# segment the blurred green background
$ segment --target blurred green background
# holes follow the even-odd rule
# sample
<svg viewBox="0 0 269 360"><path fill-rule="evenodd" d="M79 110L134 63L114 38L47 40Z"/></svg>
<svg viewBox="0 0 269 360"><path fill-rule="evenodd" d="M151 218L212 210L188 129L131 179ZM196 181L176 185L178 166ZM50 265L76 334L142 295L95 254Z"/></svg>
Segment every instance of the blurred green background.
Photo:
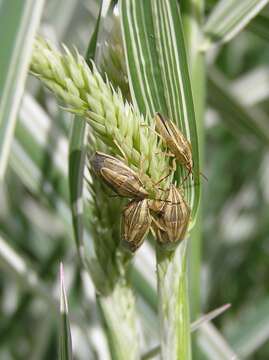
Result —
<svg viewBox="0 0 269 360"><path fill-rule="evenodd" d="M207 102L204 122L205 132L205 147L203 172L209 180L203 182L203 195L201 297L203 314L228 302L233 306L213 322L215 326L202 329L198 334L198 344L203 353L199 355L198 359L230 359L228 350L232 349L242 359L269 359L269 189L269 156L268 152L269 136L269 8L265 7L261 13L239 34L227 44L212 49L206 54L207 70ZM57 357L58 305L58 274L60 261L64 261L75 359L109 359L107 345L98 316L93 285L85 272L80 275L73 235L69 202L67 173L68 137L71 117L58 106L54 97L32 78L28 77L25 91L20 105L6 173L0 189L0 359L52 359ZM84 55L98 14L99 2L92 0L47 0L39 10L42 15L38 32L58 45L63 42L70 47L75 46ZM134 277L141 323L142 343L145 351L158 343L157 335L155 262L151 245L146 243L137 254L134 263L138 271ZM0 88L4 84L18 31L26 31L18 26L25 2L13 0L14 6L9 13L5 2L0 2L0 36L1 40L0 59ZM114 19L110 16L101 32L99 54L106 39L112 41L107 35ZM216 343L221 340L223 353L214 352L212 343ZM9 91L16 87L16 72ZM207 14L215 2L207 1Z"/></svg>

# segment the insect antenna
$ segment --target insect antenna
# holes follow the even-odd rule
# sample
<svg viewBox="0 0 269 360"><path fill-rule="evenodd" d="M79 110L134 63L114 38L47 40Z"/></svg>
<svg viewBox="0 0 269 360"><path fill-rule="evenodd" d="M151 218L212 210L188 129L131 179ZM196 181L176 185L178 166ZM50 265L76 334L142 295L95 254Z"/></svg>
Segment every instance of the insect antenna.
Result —
<svg viewBox="0 0 269 360"><path fill-rule="evenodd" d="M153 183L154 186L157 186L159 184L171 175L171 171L169 171L169 173L162 178L156 183ZM158 189L160 189L159 187Z"/></svg>
<svg viewBox="0 0 269 360"><path fill-rule="evenodd" d="M181 186L182 186L189 176L190 174L192 175L192 179L194 178L193 175L193 168L189 168L188 171L188 172L183 179L180 185ZM208 179L203 173L199 171L199 175L203 177L207 182L208 180Z"/></svg>

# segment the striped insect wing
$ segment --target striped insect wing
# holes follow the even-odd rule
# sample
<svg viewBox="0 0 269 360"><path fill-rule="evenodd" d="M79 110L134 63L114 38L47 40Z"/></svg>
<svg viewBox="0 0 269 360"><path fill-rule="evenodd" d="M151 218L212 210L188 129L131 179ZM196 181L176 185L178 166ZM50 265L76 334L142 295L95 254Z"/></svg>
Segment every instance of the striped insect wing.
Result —
<svg viewBox="0 0 269 360"><path fill-rule="evenodd" d="M131 169L120 160L110 155L100 152L97 151L91 160L91 163L94 170L98 175L100 175L103 168L108 168L116 172L123 171L127 174L133 172L132 169Z"/></svg>
<svg viewBox="0 0 269 360"><path fill-rule="evenodd" d="M143 187L143 186L138 178L131 173L124 171L114 171L109 168L105 168L101 169L101 174L104 179L114 190L117 193L121 196L125 197L144 198L148 195L147 191Z"/></svg>
<svg viewBox="0 0 269 360"><path fill-rule="evenodd" d="M112 156L101 153L97 151L92 160L92 165L94 170L106 183L109 186L119 195L125 197L130 197L142 199L148 196L148 193L145 189L141 181L136 173L129 167L120 160Z"/></svg>
<svg viewBox="0 0 269 360"><path fill-rule="evenodd" d="M160 245L164 246L168 250L173 250L178 243L183 240L187 230L190 217L190 209L179 189L178 189L173 185L170 186L169 192L161 213L156 217L153 223L153 229L156 235L158 241Z"/></svg>
<svg viewBox="0 0 269 360"><path fill-rule="evenodd" d="M171 121L167 120L168 123L172 133L175 140L172 146L174 148L169 150L173 151L178 161L184 165L187 169L191 171L193 167L192 152L191 145L190 143L184 136L177 126Z"/></svg>
<svg viewBox="0 0 269 360"><path fill-rule="evenodd" d="M157 113L155 116L155 123L156 131L162 138L166 145L178 161L183 165L190 171L192 171L193 165L191 144L189 142L184 136L177 126L171 121L163 117L161 114Z"/></svg>
<svg viewBox="0 0 269 360"><path fill-rule="evenodd" d="M190 217L190 209L179 189L172 185L169 192L170 198L168 195L168 200L171 201L171 204L169 203L166 205L171 207L170 214L165 220L168 224L170 224L172 239L176 241L181 241L184 237L186 232Z"/></svg>
<svg viewBox="0 0 269 360"><path fill-rule="evenodd" d="M172 136L170 128L167 125L167 120L159 113L157 113L154 118L155 122L155 129L158 134L162 137L165 142L168 142Z"/></svg>
<svg viewBox="0 0 269 360"><path fill-rule="evenodd" d="M147 201L146 199L138 201L135 200L130 202L125 208L122 215L122 243L129 251L134 252L141 246L150 228L151 224L151 217Z"/></svg>

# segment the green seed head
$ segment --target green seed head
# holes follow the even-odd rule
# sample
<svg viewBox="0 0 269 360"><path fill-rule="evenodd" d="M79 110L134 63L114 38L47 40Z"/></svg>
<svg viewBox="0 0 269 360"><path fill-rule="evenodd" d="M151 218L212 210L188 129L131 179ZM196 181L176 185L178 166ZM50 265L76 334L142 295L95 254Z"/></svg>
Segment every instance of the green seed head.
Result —
<svg viewBox="0 0 269 360"><path fill-rule="evenodd" d="M149 118L145 118L130 104L124 101L120 89L115 90L108 80L104 80L101 76L93 62L91 70L81 55L77 52L73 56L68 49L64 47L65 53L63 54L41 38L35 40L31 68L32 73L40 79L57 97L63 101L67 109L72 112L85 117L95 135L101 139L103 143L109 146L111 152L125 158L127 164L148 176L155 182L162 178L167 172L169 168L169 159L161 152L161 148L158 137L153 130L149 126Z"/></svg>

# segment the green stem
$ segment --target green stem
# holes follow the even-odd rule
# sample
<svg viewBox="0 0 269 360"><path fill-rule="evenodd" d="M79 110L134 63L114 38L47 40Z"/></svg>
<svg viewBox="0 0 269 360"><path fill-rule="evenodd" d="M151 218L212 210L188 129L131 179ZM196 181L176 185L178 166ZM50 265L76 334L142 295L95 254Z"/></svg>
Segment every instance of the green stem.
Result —
<svg viewBox="0 0 269 360"><path fill-rule="evenodd" d="M157 248L157 263L158 285L159 313L160 320L161 356L163 360L169 359L170 360L182 359L186 360L191 359L190 332L189 305L187 283L187 243L187 239L180 244L174 252L166 252L162 249Z"/></svg>
<svg viewBox="0 0 269 360"><path fill-rule="evenodd" d="M98 297L99 303L102 311L104 324L105 325L112 357L113 360L139 360L139 353L138 338L136 330L135 311L135 303L133 293L129 286L126 284L118 282L110 294L106 296L102 296Z"/></svg>

